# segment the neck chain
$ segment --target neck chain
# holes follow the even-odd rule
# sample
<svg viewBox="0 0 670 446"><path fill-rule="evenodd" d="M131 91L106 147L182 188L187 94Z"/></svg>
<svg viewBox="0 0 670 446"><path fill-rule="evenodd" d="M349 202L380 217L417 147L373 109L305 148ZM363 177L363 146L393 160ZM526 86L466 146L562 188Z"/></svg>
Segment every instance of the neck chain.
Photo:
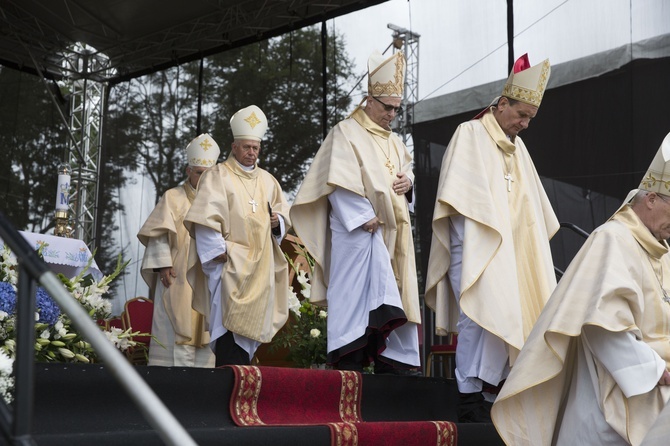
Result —
<svg viewBox="0 0 670 446"><path fill-rule="evenodd" d="M258 181L258 176L256 176L254 186L253 194L248 191L242 177L238 174L234 172L233 172L238 178L240 182L251 199L248 203L249 204L250 204L252 208L252 212L255 213L257 209L258 204L254 199Z"/></svg>
<svg viewBox="0 0 670 446"><path fill-rule="evenodd" d="M502 149L501 151L501 155L503 162L504 165L506 169L506 172L503 178L507 183L507 191L511 193L511 183L514 182L513 177L512 179L511 169L507 162L506 158L506 154ZM509 154L511 160L514 154Z"/></svg>
<svg viewBox="0 0 670 446"><path fill-rule="evenodd" d="M656 271L651 261L651 259L648 255L648 260L661 289L663 295L662 300L667 303L670 304L670 297L665 289L663 285L663 266L661 263L660 267L661 267L660 271L661 273L659 278L659 276L656 272Z"/></svg>
<svg viewBox="0 0 670 446"><path fill-rule="evenodd" d="M386 153L383 149L381 145L377 140L373 133L372 138L382 152L382 154L386 157L386 161L385 165L388 169L390 175L394 175L395 165L391 162L390 157L391 150L390 147L390 143L388 139L386 140L387 142L388 156Z"/></svg>

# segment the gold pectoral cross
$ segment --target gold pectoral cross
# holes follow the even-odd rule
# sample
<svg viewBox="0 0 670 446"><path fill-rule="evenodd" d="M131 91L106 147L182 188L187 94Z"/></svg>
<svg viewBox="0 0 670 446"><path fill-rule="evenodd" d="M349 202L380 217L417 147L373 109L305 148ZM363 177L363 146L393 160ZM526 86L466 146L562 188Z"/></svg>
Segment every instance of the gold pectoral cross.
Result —
<svg viewBox="0 0 670 446"><path fill-rule="evenodd" d="M248 202L252 207L252 212L255 213L258 205L258 204L253 198Z"/></svg>
<svg viewBox="0 0 670 446"><path fill-rule="evenodd" d="M508 192L511 192L511 183L514 181L510 173L507 173L504 177L504 178L507 182L507 188Z"/></svg>
<svg viewBox="0 0 670 446"><path fill-rule="evenodd" d="M395 166L391 163L390 159L387 158L385 165L389 170L390 175L392 175L394 174L394 170Z"/></svg>

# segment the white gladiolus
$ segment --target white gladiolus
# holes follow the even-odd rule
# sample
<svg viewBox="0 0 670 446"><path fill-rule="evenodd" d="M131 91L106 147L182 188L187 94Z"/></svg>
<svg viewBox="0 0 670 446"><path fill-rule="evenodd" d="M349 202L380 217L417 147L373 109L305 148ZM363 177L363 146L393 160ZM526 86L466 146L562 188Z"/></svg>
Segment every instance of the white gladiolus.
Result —
<svg viewBox="0 0 670 446"><path fill-rule="evenodd" d="M290 291L288 302L289 311L290 310L298 317L302 316L299 310L301 306L301 303L298 298L296 293L294 292L292 287L291 286L289 287Z"/></svg>

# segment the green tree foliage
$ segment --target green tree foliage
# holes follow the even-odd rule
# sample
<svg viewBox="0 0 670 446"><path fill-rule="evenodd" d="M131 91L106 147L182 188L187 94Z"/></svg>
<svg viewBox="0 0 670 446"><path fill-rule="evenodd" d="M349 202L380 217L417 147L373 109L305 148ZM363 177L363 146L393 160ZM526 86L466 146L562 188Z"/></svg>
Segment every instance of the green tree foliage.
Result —
<svg viewBox="0 0 670 446"><path fill-rule="evenodd" d="M57 107L49 96L44 82L38 77L0 66L0 97L4 98L0 112L0 143L4 149L0 151L0 199L3 204L3 210L16 229L39 233L49 233L54 225L54 220L58 165L68 158L69 134ZM118 158L111 154L102 157L101 176L106 176L108 189L101 190L101 212L99 218L99 228L104 226L104 232L99 232L99 247L96 253L96 262L102 271L113 270L118 252L113 239L107 236L114 231L113 216L118 207L118 200L114 200L114 193L123 182L123 178L115 174L120 163ZM51 81L47 81L55 95L63 102L59 105L66 118L68 113L67 100L61 96L59 87ZM77 166L72 166L76 173Z"/></svg>
<svg viewBox="0 0 670 446"><path fill-rule="evenodd" d="M259 164L277 178L286 192L296 189L302 180L308 163L319 148L322 138L322 64L320 31L317 26L296 31L278 38L223 53L211 58L208 65L212 73L212 82L209 87L216 106L212 114L215 139L227 147L233 142L229 127L230 117L238 110L251 104L259 106L268 117L269 129L263 144ZM327 60L328 84L327 91L328 129L343 118L351 104L346 84L353 76L353 65L346 53L341 36L332 36L328 39Z"/></svg>
<svg viewBox="0 0 670 446"><path fill-rule="evenodd" d="M66 152L65 138L66 134L56 107L47 95L44 84L39 78L7 68L0 68L0 96L4 102L0 110L0 194L3 210L13 224L19 229L34 232L46 232L54 216L57 179L57 168Z"/></svg>
<svg viewBox="0 0 670 446"><path fill-rule="evenodd" d="M260 164L278 178L285 191L291 191L299 186L309 161L319 147L322 137L322 119L321 38L319 27L310 27L262 42L224 52L203 60L203 71L201 132L210 132L222 150L221 160L227 156L232 140L229 124L230 117L239 109L255 103L263 110L269 120L269 130L262 145ZM105 130L109 149L125 151L128 156L121 155L129 168L145 173L154 184L157 201L166 190L184 181L186 161L185 147L196 134L200 62L196 61L115 86L111 92ZM333 36L328 40L328 127L332 127L349 109L352 100L347 96L353 65L346 54L341 36Z"/></svg>
<svg viewBox="0 0 670 446"><path fill-rule="evenodd" d="M123 157L127 168L147 175L156 188L157 199L168 189L175 186L185 179L186 160L185 147L194 136L196 107L195 88L192 82L186 82L190 75L182 66L149 75L115 86L110 99L106 134L113 150Z"/></svg>

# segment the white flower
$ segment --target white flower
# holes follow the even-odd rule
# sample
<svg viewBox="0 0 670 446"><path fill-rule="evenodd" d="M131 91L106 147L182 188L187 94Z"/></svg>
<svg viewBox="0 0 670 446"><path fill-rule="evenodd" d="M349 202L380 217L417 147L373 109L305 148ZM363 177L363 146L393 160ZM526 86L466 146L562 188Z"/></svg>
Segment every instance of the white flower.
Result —
<svg viewBox="0 0 670 446"><path fill-rule="evenodd" d="M131 336L130 329L124 331L121 329L115 327L111 327L109 331L104 331L104 333L110 341L114 344L116 348L122 351L126 351L130 347L134 347L137 343L131 340Z"/></svg>
<svg viewBox="0 0 670 446"><path fill-rule="evenodd" d="M54 337L57 339L66 335L67 334L67 330L61 320L59 319L54 326L55 332L56 330L56 334Z"/></svg>
<svg viewBox="0 0 670 446"><path fill-rule="evenodd" d="M59 349L58 347L58 352L65 358L70 359L74 358L75 354L70 350L66 348L60 347Z"/></svg>
<svg viewBox="0 0 670 446"><path fill-rule="evenodd" d="M321 331L315 328L310 330L310 336L313 338L317 338L320 336L321 332Z"/></svg>
<svg viewBox="0 0 670 446"><path fill-rule="evenodd" d="M11 375L13 371L13 364L14 360L7 355L0 348L0 395L9 405L13 400L14 379Z"/></svg>
<svg viewBox="0 0 670 446"><path fill-rule="evenodd" d="M13 370L13 364L14 360L7 355L6 355L4 351L0 349L0 375L10 375Z"/></svg>
<svg viewBox="0 0 670 446"><path fill-rule="evenodd" d="M307 283L306 283L301 291L301 295L302 294L304 298L309 299L311 294L311 284Z"/></svg>
<svg viewBox="0 0 670 446"><path fill-rule="evenodd" d="M319 318L323 319L327 318L327 312L323 310L321 310L318 315Z"/></svg>
<svg viewBox="0 0 670 446"><path fill-rule="evenodd" d="M41 334L40 333L40 338L43 339L49 339L50 335L49 329L48 328L44 330L43 330Z"/></svg>
<svg viewBox="0 0 670 446"><path fill-rule="evenodd" d="M300 270L297 275L297 279L300 284L300 285L304 287L308 282L309 279L308 279L306 275L306 271L302 270Z"/></svg>
<svg viewBox="0 0 670 446"><path fill-rule="evenodd" d="M288 304L289 310L293 312L297 317L301 317L301 314L299 310L301 306L301 303L298 298L296 294L293 290L292 286L289 287L290 291L290 292L288 300Z"/></svg>
<svg viewBox="0 0 670 446"><path fill-rule="evenodd" d="M9 314L5 312L1 310L0 310L0 321L4 321L7 317L8 315Z"/></svg>

